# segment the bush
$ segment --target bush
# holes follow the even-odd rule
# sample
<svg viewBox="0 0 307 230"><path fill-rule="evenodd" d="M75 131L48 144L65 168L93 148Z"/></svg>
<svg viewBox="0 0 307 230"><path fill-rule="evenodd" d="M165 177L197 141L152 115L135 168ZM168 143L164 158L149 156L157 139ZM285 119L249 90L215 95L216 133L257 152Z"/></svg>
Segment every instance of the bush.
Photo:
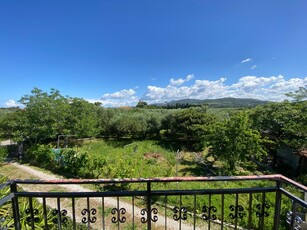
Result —
<svg viewBox="0 0 307 230"><path fill-rule="evenodd" d="M55 165L56 161L55 162L55 157L52 152L50 146L38 144L31 146L26 152L25 160L34 165L49 169L53 169Z"/></svg>
<svg viewBox="0 0 307 230"><path fill-rule="evenodd" d="M0 164L5 160L8 155L8 150L6 146L0 146Z"/></svg>
<svg viewBox="0 0 307 230"><path fill-rule="evenodd" d="M62 163L61 168L66 172L72 174L76 176L79 176L79 172L87 165L88 161L88 155L85 153L81 153L76 151L76 150L68 148L61 150L61 154L62 158L61 159Z"/></svg>

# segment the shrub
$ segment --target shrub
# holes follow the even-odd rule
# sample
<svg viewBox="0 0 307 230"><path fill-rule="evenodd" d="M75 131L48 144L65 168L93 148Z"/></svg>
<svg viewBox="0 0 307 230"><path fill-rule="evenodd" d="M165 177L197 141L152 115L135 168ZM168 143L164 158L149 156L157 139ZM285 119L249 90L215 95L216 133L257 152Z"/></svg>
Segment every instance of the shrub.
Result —
<svg viewBox="0 0 307 230"><path fill-rule="evenodd" d="M0 146L0 164L5 160L8 154L8 150L6 146Z"/></svg>

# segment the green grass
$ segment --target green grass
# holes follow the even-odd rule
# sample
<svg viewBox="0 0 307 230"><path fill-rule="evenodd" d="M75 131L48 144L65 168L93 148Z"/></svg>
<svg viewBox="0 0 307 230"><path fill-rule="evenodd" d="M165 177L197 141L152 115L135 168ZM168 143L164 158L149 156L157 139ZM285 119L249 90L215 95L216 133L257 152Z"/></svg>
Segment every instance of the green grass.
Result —
<svg viewBox="0 0 307 230"><path fill-rule="evenodd" d="M99 158L105 160L106 164L100 177L107 178L122 178L157 177L174 176L173 171L175 163L175 154L171 151L164 148L155 141L115 141L111 140L107 141L101 140L96 140L92 141L86 142L82 146L77 149L82 152L87 152L90 158Z"/></svg>

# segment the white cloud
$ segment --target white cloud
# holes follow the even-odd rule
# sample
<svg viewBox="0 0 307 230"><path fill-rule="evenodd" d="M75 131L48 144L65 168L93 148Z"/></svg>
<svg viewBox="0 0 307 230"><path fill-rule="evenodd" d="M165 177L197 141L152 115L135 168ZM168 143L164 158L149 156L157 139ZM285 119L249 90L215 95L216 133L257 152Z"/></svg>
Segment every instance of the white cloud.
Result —
<svg viewBox="0 0 307 230"><path fill-rule="evenodd" d="M250 68L253 69L257 68L257 65L254 65Z"/></svg>
<svg viewBox="0 0 307 230"><path fill-rule="evenodd" d="M124 89L120 91L112 93L104 94L101 99L97 100L93 99L87 99L91 102L101 102L104 107L135 106L139 100L143 100L150 104L155 103L161 103L167 101L189 98L194 99L213 99L226 97L243 98L250 98L273 101L280 101L288 99L284 94L288 92L295 91L300 87L307 85L307 77L303 78L294 78L286 79L281 75L276 76L261 77L255 76L243 76L236 82L227 85L227 79L223 77L217 80L196 79L191 86L173 85L171 81L170 84L164 87L153 85L147 86L147 90L141 98L137 96L137 92L133 89ZM193 76L188 77L184 80L191 80Z"/></svg>
<svg viewBox="0 0 307 230"><path fill-rule="evenodd" d="M12 100L7 100L9 101L5 102L5 106L10 107L16 107L20 106L17 102L11 99Z"/></svg>
<svg viewBox="0 0 307 230"><path fill-rule="evenodd" d="M186 82L190 81L193 77L193 74L189 74L185 79L180 78L178 79L171 78L170 81L170 85L174 85L177 86L181 85Z"/></svg>
<svg viewBox="0 0 307 230"><path fill-rule="evenodd" d="M252 61L252 59L250 58L248 58L241 61L241 63L253 62Z"/></svg>
<svg viewBox="0 0 307 230"><path fill-rule="evenodd" d="M133 96L136 92L135 90L131 89L123 89L123 90L116 92L109 94L111 93L104 94L102 97L102 99L120 99L129 97Z"/></svg>
<svg viewBox="0 0 307 230"><path fill-rule="evenodd" d="M104 94L101 98L102 99L86 99L90 102L93 103L98 102L102 103L102 106L107 107L112 107L131 106L135 106L139 100L139 99L136 95L135 97L136 91L132 89L124 89L117 92Z"/></svg>
<svg viewBox="0 0 307 230"><path fill-rule="evenodd" d="M277 76L266 77L248 76L241 77L237 82L230 85L226 85L226 78L221 78L215 81L203 80L196 80L192 86L186 87L187 86L182 87L170 85L166 86L165 88L156 86L148 86L146 91L142 99L150 103L155 103L186 98L203 99L210 99L227 97L246 98L251 98L263 100L280 101L288 98L284 94L291 91L294 91L307 84L307 77L303 78L294 78L287 80L281 75Z"/></svg>

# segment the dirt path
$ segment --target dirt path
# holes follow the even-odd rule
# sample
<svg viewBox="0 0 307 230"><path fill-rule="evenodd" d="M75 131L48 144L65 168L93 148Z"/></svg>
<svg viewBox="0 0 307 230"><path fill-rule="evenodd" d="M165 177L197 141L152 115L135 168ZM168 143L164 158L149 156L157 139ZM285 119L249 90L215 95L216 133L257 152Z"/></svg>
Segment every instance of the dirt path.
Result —
<svg viewBox="0 0 307 230"><path fill-rule="evenodd" d="M102 223L105 222L105 229L118 229L117 225L111 222L112 217L118 217L110 212L114 208L124 208L127 212L123 215L127 218L123 226L130 227L133 221L139 230L145 226L140 221L143 216L141 214L141 208L134 206L126 201L119 200L116 198L90 198L90 205L89 209L94 208L98 211L95 215L96 219L95 225L90 225L96 229L102 229ZM69 192L93 192L93 190L87 189L80 185L64 185L43 185L35 186L23 185L22 188L27 191L35 191L50 192L54 191ZM32 178L47 180L63 179L58 176L40 171L28 166L12 162L8 165L18 168L19 173L20 173L26 177L21 178L19 174L19 179ZM165 223L167 223L167 229L179 229L179 222L169 218L165 219L164 215L157 215L158 221L153 224L153 229L165 229ZM88 218L87 214L82 214L83 209L87 208L87 198L76 198L75 209L75 213L76 221L81 223L82 218ZM67 210L68 214L73 212L71 202L72 204L72 199L60 198L61 211L63 209ZM58 202L56 198L47 198L46 203L49 207L57 209L58 205ZM192 225L181 223L181 229L193 229ZM103 221L101 213L105 212L105 218ZM11 174L10 179L15 178ZM201 226L202 229L207 229L202 226Z"/></svg>

